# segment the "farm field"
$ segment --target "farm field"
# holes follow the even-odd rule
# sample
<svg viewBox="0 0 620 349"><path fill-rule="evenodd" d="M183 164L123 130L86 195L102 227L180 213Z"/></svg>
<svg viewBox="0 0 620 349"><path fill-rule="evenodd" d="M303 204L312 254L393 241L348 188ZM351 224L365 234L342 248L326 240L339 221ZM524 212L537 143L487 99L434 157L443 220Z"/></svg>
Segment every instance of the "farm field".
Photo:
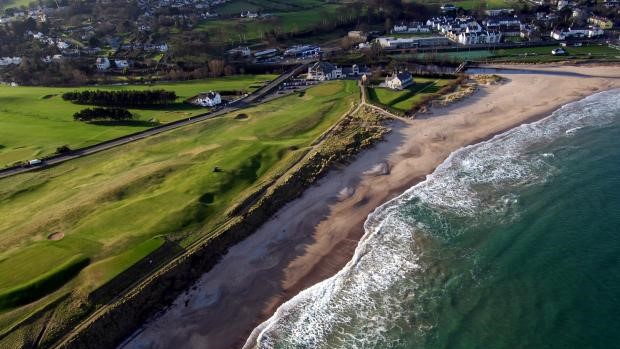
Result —
<svg viewBox="0 0 620 349"><path fill-rule="evenodd" d="M92 86L77 88L31 87L18 87L0 86L0 166L39 157L53 153L57 147L67 145L72 148L78 148L149 128L158 123L165 123L206 112L206 109L183 104L183 100L199 93L211 90L244 90L251 91L261 86L263 82L274 79L276 75L246 75L204 80L148 85ZM174 90L179 97L176 105L152 109L129 109L135 115L136 120L115 125L77 122L73 120L73 114L89 106L75 104L62 100L61 96L64 92L87 89L116 90L135 89L139 90L152 89Z"/></svg>
<svg viewBox="0 0 620 349"><path fill-rule="evenodd" d="M35 1L29 0L3 0L1 1L0 2L0 10L1 10L9 8L18 8L22 6L24 6L28 7L30 3L36 3Z"/></svg>
<svg viewBox="0 0 620 349"><path fill-rule="evenodd" d="M340 13L341 5L335 4L322 4L321 7L300 9L294 11L286 12L275 11L270 13L274 16L266 19L224 19L212 20L201 23L197 28L201 30L209 32L211 41L233 44L250 41L262 40L269 33L295 33L313 29L323 24L328 24L334 21L335 18L348 15Z"/></svg>
<svg viewBox="0 0 620 349"><path fill-rule="evenodd" d="M43 304L71 291L90 292L162 245L165 239L181 247L208 233L225 221L229 210L244 197L282 173L307 150L310 144L345 114L359 97L359 92L354 81L335 81L309 89L303 93L290 95L243 111L243 117L236 113L186 127L118 148L69 162L52 168L0 180L0 283L0 332L38 304ZM31 300L26 298L30 289L38 289L38 296L47 295L21 311L14 306Z"/></svg>
<svg viewBox="0 0 620 349"><path fill-rule="evenodd" d="M407 112L426 98L437 92L443 87L450 83L453 79L444 79L428 78L414 77L415 84L400 91L396 91L386 88L380 87L368 88L368 97L372 102L384 105L398 112Z"/></svg>
<svg viewBox="0 0 620 349"><path fill-rule="evenodd" d="M491 9L510 8L521 4L517 1L513 0L458 0L449 2L450 3L456 6L467 10L476 9ZM447 2L443 2L432 0L407 0L403 2L416 2L426 4L433 4L441 6Z"/></svg>
<svg viewBox="0 0 620 349"><path fill-rule="evenodd" d="M240 0L238 1L231 1L217 8L217 12L222 15L226 15L231 16L238 15L243 11L249 11L272 12L276 11L280 12L295 11L312 8L324 5L326 1L320 0L280 0L276 1L266 0Z"/></svg>

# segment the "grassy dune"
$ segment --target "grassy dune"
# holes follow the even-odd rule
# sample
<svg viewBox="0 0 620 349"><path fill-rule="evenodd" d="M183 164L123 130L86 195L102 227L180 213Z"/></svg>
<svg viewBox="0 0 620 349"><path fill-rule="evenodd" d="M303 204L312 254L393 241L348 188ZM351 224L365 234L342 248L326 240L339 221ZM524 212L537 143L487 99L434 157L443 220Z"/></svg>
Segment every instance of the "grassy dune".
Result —
<svg viewBox="0 0 620 349"><path fill-rule="evenodd" d="M368 89L368 97L373 102L387 106L392 109L397 111L404 112L411 110L415 106L423 101L427 97L437 92L452 81L451 79L446 79L426 78L414 77L415 84L407 88L400 91L395 91L385 88L377 87Z"/></svg>
<svg viewBox="0 0 620 349"><path fill-rule="evenodd" d="M72 289L91 290L101 285L160 246L164 237L183 247L224 222L230 209L253 190L285 171L292 162L299 158L314 140L336 122L358 98L359 92L354 81L336 81L309 89L304 93L284 97L244 111L246 118L239 118L237 113L190 126L42 171L25 174L0 180L0 252L0 288L29 282L49 272L50 268L78 254L90 259L90 265L60 291L66 292ZM50 233L64 233L64 238L57 241L48 240Z"/></svg>
<svg viewBox="0 0 620 349"><path fill-rule="evenodd" d="M158 88L177 91L178 103L169 107L153 109L131 109L137 118L136 121L113 126L90 123L77 122L73 120L73 114L86 107L61 100L61 96L64 92L77 90L74 88L28 87L16 87L0 86L0 166L53 153L58 146L67 145L73 148L81 147L149 128L153 126L152 119L165 123L205 112L205 108L197 108L181 103L184 99L208 90L254 90L264 81L273 79L274 75L250 75L246 76L234 76L225 78L151 85L82 87L78 89L99 89L112 90L135 89L141 90Z"/></svg>

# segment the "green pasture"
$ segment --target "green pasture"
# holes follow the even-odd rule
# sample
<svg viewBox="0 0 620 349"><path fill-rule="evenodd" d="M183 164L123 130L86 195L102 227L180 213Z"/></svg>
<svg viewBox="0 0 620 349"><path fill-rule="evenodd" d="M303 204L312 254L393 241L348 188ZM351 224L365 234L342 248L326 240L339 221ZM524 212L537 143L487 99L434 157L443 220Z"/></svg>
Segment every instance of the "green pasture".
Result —
<svg viewBox="0 0 620 349"><path fill-rule="evenodd" d="M207 31L210 35L210 40L227 44L232 44L240 42L259 40L263 39L267 33L271 32L282 33L293 33L312 29L322 24L330 23L332 16L342 15L339 12L342 6L335 4L325 4L319 7L291 12L272 12L273 17L266 19L222 19L206 21L200 24L197 29Z"/></svg>
<svg viewBox="0 0 620 349"><path fill-rule="evenodd" d="M511 8L516 6L520 6L520 2L515 0L459 0L447 2L443 2L434 0L408 0L404 2L414 2L426 4L432 4L440 6L444 4L449 3L467 10L476 9L492 9Z"/></svg>
<svg viewBox="0 0 620 349"><path fill-rule="evenodd" d="M374 87L368 88L368 96L371 101L375 103L381 104L400 112L407 112L420 103L429 96L437 92L443 87L450 83L453 79L441 79L414 77L415 84L399 91L395 91L387 88L379 87Z"/></svg>
<svg viewBox="0 0 620 349"><path fill-rule="evenodd" d="M64 292L75 290L90 291L109 281L118 274L159 247L165 238L182 247L211 232L226 221L231 209L258 188L278 177L306 152L310 144L345 114L359 97L359 91L354 81L334 81L308 89L305 93L289 95L249 109L179 129L40 171L0 179L0 302L6 290L28 290L27 285L53 279L39 288L38 296L47 295L35 303L46 302ZM0 315L0 324L12 324L9 320L25 316L14 310ZM50 240L59 234L65 235L60 239Z"/></svg>
<svg viewBox="0 0 620 349"><path fill-rule="evenodd" d="M563 48L569 53L565 55L555 56L551 54L552 50L559 47L559 45L517 48L474 50L464 48L458 51L402 54L394 55L395 59L401 60L418 59L416 60L431 61L442 60L446 61L461 62L466 60L473 61L511 61L534 62L548 62L570 60L584 60L589 59L612 60L616 60L620 59L620 50L609 47L606 45L586 45L579 47L575 47L571 46Z"/></svg>
<svg viewBox="0 0 620 349"><path fill-rule="evenodd" d="M247 1L242 0L238 1L231 1L217 8L217 12L222 15L238 15L243 11L259 11L263 13L270 12L274 12L297 11L322 6L326 3L322 0L281 0L277 1L267 0L255 0Z"/></svg>
<svg viewBox="0 0 620 349"><path fill-rule="evenodd" d="M89 106L78 105L62 100L61 96L64 92L76 90L76 88L32 87L18 87L0 86L0 166L51 154L60 146L67 145L74 149L146 129L160 123L164 123L206 112L206 109L191 106L182 102L187 98L211 90L244 90L251 91L261 86L263 82L274 79L275 75L246 75L214 79L146 85L92 86L78 88L78 90L93 89L118 90L129 89L158 89L175 90L179 98L175 105L150 109L130 109L136 117L134 121L115 124L78 122L73 120L73 113Z"/></svg>
<svg viewBox="0 0 620 349"><path fill-rule="evenodd" d="M19 8L23 6L27 7L31 7L30 6L31 3L37 6L38 2L37 1L29 0L4 0L0 1L0 10L3 10L9 8Z"/></svg>
<svg viewBox="0 0 620 349"><path fill-rule="evenodd" d="M553 56L550 51L561 46L555 45L553 46L546 46L508 49L499 49L492 52L492 60L520 60L529 62L544 61L556 61L570 59L620 59L620 50L609 47L606 45L586 45L578 47L571 46L564 48L569 54L558 56Z"/></svg>

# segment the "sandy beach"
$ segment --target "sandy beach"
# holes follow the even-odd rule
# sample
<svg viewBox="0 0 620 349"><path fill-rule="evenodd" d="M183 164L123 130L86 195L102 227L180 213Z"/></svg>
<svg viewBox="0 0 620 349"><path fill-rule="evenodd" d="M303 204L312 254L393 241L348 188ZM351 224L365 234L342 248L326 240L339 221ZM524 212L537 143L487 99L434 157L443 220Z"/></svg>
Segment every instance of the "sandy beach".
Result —
<svg viewBox="0 0 620 349"><path fill-rule="evenodd" d="M482 86L471 96L448 107L437 109L408 121L395 120L390 122L391 132L382 143L360 154L349 165L334 169L297 199L287 205L246 240L232 248L212 270L202 276L195 286L179 297L173 306L124 343L120 348L240 348L254 327L269 317L278 306L302 290L334 274L346 264L363 234L363 221L376 207L406 190L429 174L455 150L491 137L515 126L544 117L562 105L600 91L620 87L620 66L532 66L520 65L500 67L495 73L505 78L503 84Z"/></svg>

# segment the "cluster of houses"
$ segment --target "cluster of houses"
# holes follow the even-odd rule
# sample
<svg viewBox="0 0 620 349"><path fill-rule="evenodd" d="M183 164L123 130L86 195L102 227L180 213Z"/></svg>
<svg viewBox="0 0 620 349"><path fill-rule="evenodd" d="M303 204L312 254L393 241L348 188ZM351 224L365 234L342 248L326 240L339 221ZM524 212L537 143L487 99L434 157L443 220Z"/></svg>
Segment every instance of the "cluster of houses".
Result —
<svg viewBox="0 0 620 349"><path fill-rule="evenodd" d="M363 79L368 77L371 75L371 71L366 67L361 67L355 64L350 67L341 67L325 61L319 61L309 66L306 75L306 80L319 82L333 80L362 77ZM414 80L412 75L410 72L396 71L386 77L382 86L395 90L401 90L414 84Z"/></svg>
<svg viewBox="0 0 620 349"><path fill-rule="evenodd" d="M98 57L95 61L95 65L98 71L105 71L113 67L112 62L109 58L105 57ZM129 60L123 59L114 59L113 64L114 62L114 67L118 69L122 69L129 68L131 64Z"/></svg>
<svg viewBox="0 0 620 349"><path fill-rule="evenodd" d="M506 41L518 41L522 40L537 41L544 38L538 23L545 23L553 25L559 18L555 11L538 13L534 16L518 16L513 9L499 9L485 10L485 19L478 19L471 16L456 16L456 6L447 4L442 7L443 16L430 18L426 21L399 22L392 27L391 33L400 35L377 38L376 42L384 49L401 49L423 47L462 45L482 45L495 44ZM550 32L548 38L556 40L564 40L574 38L596 38L604 35L604 31L613 28L614 24L612 20L600 16L590 15L588 9L574 4L567 0L554 0L559 10L568 6L573 10L572 17L575 23L581 23L583 26L572 26L568 28L557 28ZM358 48L370 47L369 43L361 43ZM606 4L618 3L620 0L607 0Z"/></svg>
<svg viewBox="0 0 620 349"><path fill-rule="evenodd" d="M572 27L565 29L558 29L551 31L550 36L554 39L559 41L564 40L571 38L592 38L604 35L604 32L601 28L594 26L589 26L587 27Z"/></svg>
<svg viewBox="0 0 620 349"><path fill-rule="evenodd" d="M236 47L227 51L228 56L246 59L251 59L257 62L264 62L275 61L285 59L309 59L319 57L321 53L321 48L316 45L307 44L303 45L295 45L285 50L281 50L276 48L271 48L252 52L250 48L246 46L242 46Z"/></svg>
<svg viewBox="0 0 620 349"><path fill-rule="evenodd" d="M370 75L370 70L366 67L359 67L356 63L350 67L341 67L325 61L318 61L308 67L306 78L307 80L318 81L324 81L341 79L349 77L357 77L366 75L366 76Z"/></svg>
<svg viewBox="0 0 620 349"><path fill-rule="evenodd" d="M9 23L20 20L24 20L30 18L34 19L38 23L43 23L47 22L47 12L51 9L44 9L40 7L36 9L32 9L25 11L13 11L10 16L4 16L0 17L0 24L4 24Z"/></svg>

